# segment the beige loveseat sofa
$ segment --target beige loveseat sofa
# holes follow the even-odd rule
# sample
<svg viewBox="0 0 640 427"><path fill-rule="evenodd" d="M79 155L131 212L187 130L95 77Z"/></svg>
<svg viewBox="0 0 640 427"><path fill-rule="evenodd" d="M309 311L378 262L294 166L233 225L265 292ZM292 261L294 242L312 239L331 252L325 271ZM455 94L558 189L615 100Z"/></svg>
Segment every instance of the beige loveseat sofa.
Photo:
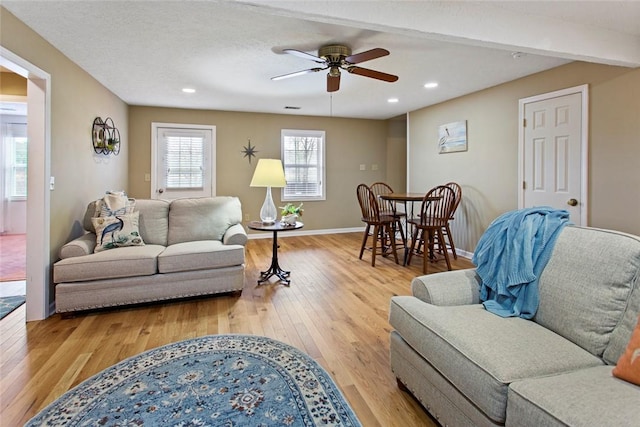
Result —
<svg viewBox="0 0 640 427"><path fill-rule="evenodd" d="M96 240L92 219L96 214L95 201L89 204L82 224L87 233L63 246L60 251L60 260L54 264L53 275L55 286L56 312L67 312L235 291L241 291L244 283L244 246L247 240L247 234L241 224L242 213L240 200L236 197L215 197L211 198L188 198L171 201L157 200L136 200L134 209L138 214L139 235L145 245L121 247L95 252Z"/></svg>
<svg viewBox="0 0 640 427"><path fill-rule="evenodd" d="M503 318L489 312L479 303L480 280L475 269L448 272L418 277L412 281L412 296L393 296L390 308L391 338L391 367L401 387L406 387L443 426L640 426L640 387L612 375L612 369L624 352L640 313L640 237L606 230L566 226L559 235L549 261L539 279L539 306L532 320L515 317Z"/></svg>

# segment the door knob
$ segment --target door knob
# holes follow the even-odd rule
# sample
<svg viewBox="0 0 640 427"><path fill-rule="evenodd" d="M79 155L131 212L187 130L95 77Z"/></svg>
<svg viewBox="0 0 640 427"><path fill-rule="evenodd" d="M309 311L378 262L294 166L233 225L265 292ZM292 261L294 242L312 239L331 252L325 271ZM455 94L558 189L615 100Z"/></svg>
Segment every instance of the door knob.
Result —
<svg viewBox="0 0 640 427"><path fill-rule="evenodd" d="M576 199L572 198L567 201L567 204L570 206L576 206L578 205L578 201Z"/></svg>

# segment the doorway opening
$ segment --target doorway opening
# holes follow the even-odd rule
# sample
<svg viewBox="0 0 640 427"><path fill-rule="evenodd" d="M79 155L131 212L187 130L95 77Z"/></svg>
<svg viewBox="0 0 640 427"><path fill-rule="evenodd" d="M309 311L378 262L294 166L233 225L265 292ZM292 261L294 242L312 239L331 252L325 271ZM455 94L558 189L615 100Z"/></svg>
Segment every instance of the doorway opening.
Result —
<svg viewBox="0 0 640 427"><path fill-rule="evenodd" d="M27 88L26 79L5 68L0 68L3 83L0 92L0 260L0 296L4 305L8 307L1 315L6 315L8 308L15 309L23 302L26 291L26 242L27 158L27 111L26 94Z"/></svg>
<svg viewBox="0 0 640 427"><path fill-rule="evenodd" d="M27 169L25 197L27 193L25 221L28 226L26 230L26 278L25 282L26 304L26 321L46 319L53 311L54 307L50 293L50 196L48 184L50 175L50 147L51 105L50 101L51 87L51 78L49 74L0 45L0 66L26 79L27 90L26 97Z"/></svg>

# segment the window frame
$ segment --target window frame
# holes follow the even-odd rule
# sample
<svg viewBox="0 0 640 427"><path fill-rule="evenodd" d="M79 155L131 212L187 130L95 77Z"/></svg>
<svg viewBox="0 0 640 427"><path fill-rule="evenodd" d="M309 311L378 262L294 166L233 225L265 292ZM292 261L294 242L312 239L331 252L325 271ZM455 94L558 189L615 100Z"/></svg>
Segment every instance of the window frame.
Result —
<svg viewBox="0 0 640 427"><path fill-rule="evenodd" d="M292 137L313 137L319 139L319 147L315 148L317 161L315 164L318 170L317 179L319 180L318 191L315 195L307 195L303 196L298 194L292 195L287 194L287 187L281 188L281 200L285 202L300 201L321 201L326 200L326 158L325 154L326 148L326 132L322 130L283 129L281 131L281 158L286 175L286 170L291 164L286 162L285 149L285 139Z"/></svg>

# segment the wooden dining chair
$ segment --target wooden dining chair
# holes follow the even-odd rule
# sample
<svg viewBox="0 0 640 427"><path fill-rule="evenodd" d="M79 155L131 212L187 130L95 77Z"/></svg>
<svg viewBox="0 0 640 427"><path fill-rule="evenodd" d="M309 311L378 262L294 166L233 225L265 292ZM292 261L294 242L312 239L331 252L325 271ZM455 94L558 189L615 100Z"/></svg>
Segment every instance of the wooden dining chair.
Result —
<svg viewBox="0 0 640 427"><path fill-rule="evenodd" d="M450 217L455 202L454 197L454 192L450 187L444 186L437 186L430 190L425 196L422 202L419 217L407 219L413 225L413 237L408 259L410 265L412 257L416 251L416 244L419 248L424 244L423 257L423 274L427 274L427 265L428 261L436 261L436 253L442 253L447 265L448 271L452 270L448 252L446 249L444 237L444 231Z"/></svg>
<svg viewBox="0 0 640 427"><path fill-rule="evenodd" d="M461 187L458 183L454 182L450 182L445 184L445 186L449 187L453 190L455 198L450 217L448 222L443 233L445 241L445 248L448 247L451 251L453 255L454 259L457 259L457 255L453 238L450 227L450 223L454 220L454 215L460 203L462 196L462 191Z"/></svg>
<svg viewBox="0 0 640 427"><path fill-rule="evenodd" d="M372 249L372 266L375 266L375 262L377 254L377 243L380 242L381 253L384 255L387 238L390 242L391 250L393 254L396 264L398 264L398 259L396 249L395 238L390 236L395 236L395 223L392 215L381 215L377 197L366 184L360 184L357 188L357 196L362 215L361 219L366 225L359 255L359 259L363 259L362 258L369 235L373 236ZM373 231L370 230L373 225Z"/></svg>
<svg viewBox="0 0 640 427"><path fill-rule="evenodd" d="M404 217L406 217L406 213L397 210L397 204L394 202L380 198L380 196L394 192L391 186L383 182L376 182L370 185L371 190L377 198L381 215L390 215L394 218L396 230L399 231L401 237L401 241L405 243L404 227L402 223Z"/></svg>

